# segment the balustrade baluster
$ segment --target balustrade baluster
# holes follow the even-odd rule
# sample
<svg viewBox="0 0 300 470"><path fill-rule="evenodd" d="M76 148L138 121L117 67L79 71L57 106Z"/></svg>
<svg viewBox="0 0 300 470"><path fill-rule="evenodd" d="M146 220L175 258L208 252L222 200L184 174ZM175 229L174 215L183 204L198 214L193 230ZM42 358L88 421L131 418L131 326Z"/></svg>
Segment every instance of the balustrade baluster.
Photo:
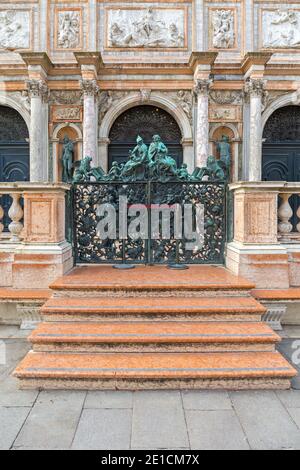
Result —
<svg viewBox="0 0 300 470"><path fill-rule="evenodd" d="M4 229L4 226L2 222L3 220L4 214L4 210L3 210L1 198L2 198L2 194L0 194L0 238Z"/></svg>
<svg viewBox="0 0 300 470"><path fill-rule="evenodd" d="M23 224L19 221L22 219L23 215L23 210L20 204L20 200L21 194L19 193L13 193L9 195L12 197L13 201L11 206L8 212L8 215L12 221L9 225L8 228L11 234L11 238L9 239L13 242L17 242L16 243L20 241L20 233L21 233L23 229Z"/></svg>
<svg viewBox="0 0 300 470"><path fill-rule="evenodd" d="M300 218L300 204L299 206L296 213L299 220ZM300 232L300 220L296 227L298 232ZM300 197L300 194L297 195Z"/></svg>
<svg viewBox="0 0 300 470"><path fill-rule="evenodd" d="M289 200L292 195L291 193L280 193L279 195L282 200L282 202L279 208L278 213L279 223L278 227L279 233L283 241L285 237L286 238L288 239L287 235L291 233L293 229L293 226L290 221L293 215L293 211L290 205Z"/></svg>

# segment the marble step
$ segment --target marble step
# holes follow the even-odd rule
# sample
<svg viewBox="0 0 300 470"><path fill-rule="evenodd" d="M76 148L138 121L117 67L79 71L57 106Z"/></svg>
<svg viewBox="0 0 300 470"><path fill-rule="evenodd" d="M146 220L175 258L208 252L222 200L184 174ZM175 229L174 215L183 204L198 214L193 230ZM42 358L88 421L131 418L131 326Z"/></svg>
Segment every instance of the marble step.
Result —
<svg viewBox="0 0 300 470"><path fill-rule="evenodd" d="M280 337L268 326L262 323L230 323L214 322L208 323L200 322L120 322L98 323L41 323L28 339L33 345L34 351L104 352L195 352L258 351L274 351L276 343L280 341Z"/></svg>
<svg viewBox="0 0 300 470"><path fill-rule="evenodd" d="M204 265L206 266L190 266L188 270L184 271L171 270L164 266L137 266L135 269L127 271L114 269L110 266L97 266L77 267L68 274L56 280L50 287L54 291L56 296L64 295L75 296L86 295L88 291L90 296L113 295L121 295L132 294L139 295L142 293L159 295L166 292L175 297L180 297L183 293L188 292L192 295L197 295L197 293L222 292L231 294L235 291L242 293L248 293L255 287L253 283L232 274L222 266Z"/></svg>
<svg viewBox="0 0 300 470"><path fill-rule="evenodd" d="M260 321L266 310L261 304L252 297L228 296L224 297L201 297L197 298L191 297L186 298L166 297L136 297L132 298L112 297L99 298L79 297L72 298L66 297L53 297L47 301L41 310L42 318L47 321L118 321L122 320L131 321L142 321L146 320L161 321L169 320L188 321Z"/></svg>
<svg viewBox="0 0 300 470"><path fill-rule="evenodd" d="M222 389L232 390L253 389L290 389L290 381L297 373L286 360L277 352L217 353L102 353L95 354L85 353L61 353L29 352L14 372L14 376L19 379L21 388L56 389L83 389L94 390L127 389L131 390L150 389Z"/></svg>

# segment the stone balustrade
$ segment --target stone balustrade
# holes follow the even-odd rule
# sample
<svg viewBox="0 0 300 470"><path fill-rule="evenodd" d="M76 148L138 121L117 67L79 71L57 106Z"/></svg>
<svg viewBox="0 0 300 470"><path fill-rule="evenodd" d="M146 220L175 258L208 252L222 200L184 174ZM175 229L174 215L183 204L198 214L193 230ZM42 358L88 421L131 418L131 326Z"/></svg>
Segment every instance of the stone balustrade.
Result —
<svg viewBox="0 0 300 470"><path fill-rule="evenodd" d="M18 243L22 241L26 242L43 243L57 243L65 240L65 193L70 189L68 185L64 184L17 183L0 183L0 243ZM9 220L8 226L4 227L4 218Z"/></svg>
<svg viewBox="0 0 300 470"><path fill-rule="evenodd" d="M245 182L235 183L230 185L230 190L234 192L234 240L241 243L260 244L295 243L300 243L300 200L295 196L300 196L300 183L274 182L263 182L257 183Z"/></svg>

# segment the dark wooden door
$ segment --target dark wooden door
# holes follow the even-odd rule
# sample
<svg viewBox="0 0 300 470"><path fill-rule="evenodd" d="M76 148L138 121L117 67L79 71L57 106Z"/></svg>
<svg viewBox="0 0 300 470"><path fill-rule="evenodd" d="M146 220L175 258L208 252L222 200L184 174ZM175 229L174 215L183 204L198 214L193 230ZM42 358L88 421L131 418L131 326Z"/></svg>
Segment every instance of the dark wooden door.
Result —
<svg viewBox="0 0 300 470"><path fill-rule="evenodd" d="M154 106L145 105L132 108L127 111L117 118L111 129L109 138L110 138L108 165L110 169L113 162L123 163L128 160L129 151L133 149L136 145L136 138L139 134L144 139L145 143L149 146L152 140L153 135L157 134L161 136L162 141L166 144L169 150L169 154L174 158L179 166L183 163L183 149L181 143L182 135L179 126L173 117L168 113L162 109Z"/></svg>

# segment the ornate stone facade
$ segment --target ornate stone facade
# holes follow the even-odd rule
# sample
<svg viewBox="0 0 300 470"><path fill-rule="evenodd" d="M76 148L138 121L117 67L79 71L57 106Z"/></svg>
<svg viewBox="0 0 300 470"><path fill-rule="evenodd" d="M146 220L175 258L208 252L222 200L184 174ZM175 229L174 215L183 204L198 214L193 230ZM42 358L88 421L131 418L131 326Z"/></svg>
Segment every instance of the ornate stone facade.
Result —
<svg viewBox="0 0 300 470"><path fill-rule="evenodd" d="M217 49L230 49L234 47L236 38L235 27L235 18L234 11L230 9L221 9L223 10L216 9L211 12L212 39L212 46Z"/></svg>
<svg viewBox="0 0 300 470"><path fill-rule="evenodd" d="M75 10L59 10L57 13L57 20L56 43L56 47L63 49L79 49L81 46L81 38L82 34L81 29L82 29L81 22L81 9Z"/></svg>

